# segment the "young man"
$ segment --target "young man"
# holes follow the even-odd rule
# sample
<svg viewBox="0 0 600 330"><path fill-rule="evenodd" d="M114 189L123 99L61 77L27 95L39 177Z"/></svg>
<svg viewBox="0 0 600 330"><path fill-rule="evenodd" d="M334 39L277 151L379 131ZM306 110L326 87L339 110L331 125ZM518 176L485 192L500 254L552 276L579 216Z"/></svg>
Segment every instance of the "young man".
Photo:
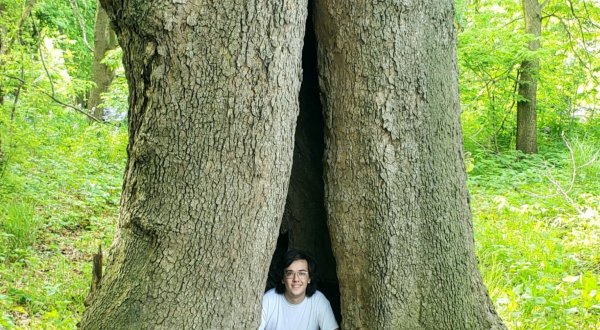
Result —
<svg viewBox="0 0 600 330"><path fill-rule="evenodd" d="M291 330L295 329L310 330L333 330L339 328L328 300L322 293L316 290L316 284L313 280L316 269L316 264L312 257L301 251L295 250L290 250L283 256L279 271L281 282L277 284L275 288L266 292L263 299L261 323L258 330Z"/></svg>

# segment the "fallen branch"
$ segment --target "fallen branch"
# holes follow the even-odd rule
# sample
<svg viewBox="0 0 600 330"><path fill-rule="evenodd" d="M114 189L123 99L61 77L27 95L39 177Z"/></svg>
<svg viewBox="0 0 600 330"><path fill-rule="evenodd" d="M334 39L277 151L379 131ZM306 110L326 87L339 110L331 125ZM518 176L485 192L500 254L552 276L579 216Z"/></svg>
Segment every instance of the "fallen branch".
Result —
<svg viewBox="0 0 600 330"><path fill-rule="evenodd" d="M83 114L94 121L103 123L108 124L108 123L90 114L85 110L71 105L64 102L60 100L53 95L39 88L34 85L29 84L21 78L9 75L3 74L5 77L16 80L20 81L22 85L20 86L28 86L34 88L38 92L42 93L50 98L55 102L65 107L70 108L74 110Z"/></svg>
<svg viewBox="0 0 600 330"><path fill-rule="evenodd" d="M530 196L540 198L548 198L557 196L562 195L578 213L579 215L583 215L583 211L578 207L574 201L569 195L573 188L576 180L577 174L578 169L580 169L591 164L596 161L600 152L596 152L591 159L582 165L577 166L575 158L575 154L571 145L565 136L564 132L562 132L561 136L569 152L570 161L572 169L568 187L566 190L560 183L552 174L551 169L546 162L546 176L551 183L556 187L557 193L549 195L539 195L529 192L524 192Z"/></svg>

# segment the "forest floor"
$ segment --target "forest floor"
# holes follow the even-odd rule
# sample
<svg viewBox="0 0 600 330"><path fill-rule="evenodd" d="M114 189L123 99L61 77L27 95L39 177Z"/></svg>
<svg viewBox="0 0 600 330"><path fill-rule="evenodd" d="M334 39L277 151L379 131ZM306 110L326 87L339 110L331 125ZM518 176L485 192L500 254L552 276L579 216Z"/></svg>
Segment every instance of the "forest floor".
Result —
<svg viewBox="0 0 600 330"><path fill-rule="evenodd" d="M101 246L106 249L110 244L116 226L123 171L125 163L126 129L118 126L93 124L66 114L59 115L26 113L16 119L14 132L0 144L3 148L0 154L0 329L74 329L83 311L83 303L90 286L92 254ZM600 329L600 171L599 138L581 133L566 137L542 138L538 155L528 156L512 151L496 153L468 147L466 159L476 241L476 251L484 280L497 310L510 329Z"/></svg>

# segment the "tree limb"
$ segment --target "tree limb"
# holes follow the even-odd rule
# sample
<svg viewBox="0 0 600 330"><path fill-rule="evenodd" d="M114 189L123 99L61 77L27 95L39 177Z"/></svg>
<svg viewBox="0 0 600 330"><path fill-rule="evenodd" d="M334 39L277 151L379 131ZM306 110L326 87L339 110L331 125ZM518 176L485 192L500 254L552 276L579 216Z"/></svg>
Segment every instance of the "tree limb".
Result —
<svg viewBox="0 0 600 330"><path fill-rule="evenodd" d="M55 94L54 84L51 76L47 68L44 57L42 49L42 47L40 47L41 43L42 36L40 35L38 39L38 50L41 62L47 77L50 83L50 85L52 92L52 96L56 95ZM35 28L35 22L32 17L32 23Z"/></svg>
<svg viewBox="0 0 600 330"><path fill-rule="evenodd" d="M573 55L581 65L581 66L585 68L588 72L593 73L593 68L590 67L591 63L591 58L589 52L585 47L585 42L583 48L587 57L589 61L586 63L575 47L576 42L570 30L568 25L562 17L555 14L550 15L557 18L564 28L568 38L568 43L569 47L573 53ZM600 82L594 74L590 74L589 76L596 84L600 84Z"/></svg>
<svg viewBox="0 0 600 330"><path fill-rule="evenodd" d="M87 49L93 52L94 51L93 49L88 42L87 38L86 29L86 24L84 16L82 15L80 11L76 0L71 0L69 1L75 17L78 21L79 24L82 32L82 40Z"/></svg>
<svg viewBox="0 0 600 330"><path fill-rule="evenodd" d="M101 120L90 114L86 111L76 107L63 102L57 98L53 95L33 85L29 84L22 79L21 78L9 75L3 74L6 78L14 79L19 81L24 85L22 86L27 85L32 87L37 91L47 96L53 100L55 102L65 107L71 108L72 109L83 114L89 118L95 121L100 122L107 124L109 124L108 123Z"/></svg>

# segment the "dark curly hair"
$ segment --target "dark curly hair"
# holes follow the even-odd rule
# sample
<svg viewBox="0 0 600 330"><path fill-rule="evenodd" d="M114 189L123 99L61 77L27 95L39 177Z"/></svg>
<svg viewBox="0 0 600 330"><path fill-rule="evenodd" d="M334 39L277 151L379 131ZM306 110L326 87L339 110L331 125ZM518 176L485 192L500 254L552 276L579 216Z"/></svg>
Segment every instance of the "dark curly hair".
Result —
<svg viewBox="0 0 600 330"><path fill-rule="evenodd" d="M311 297L315 293L317 289L316 262L309 254L303 251L293 249L286 252L281 259L277 272L278 278L280 279L276 284L275 289L277 293L281 294L285 293L286 289L284 283L280 280L283 280L284 271L289 265L295 261L300 260L306 260L308 265L308 270L311 281L307 284L306 295L307 297Z"/></svg>

